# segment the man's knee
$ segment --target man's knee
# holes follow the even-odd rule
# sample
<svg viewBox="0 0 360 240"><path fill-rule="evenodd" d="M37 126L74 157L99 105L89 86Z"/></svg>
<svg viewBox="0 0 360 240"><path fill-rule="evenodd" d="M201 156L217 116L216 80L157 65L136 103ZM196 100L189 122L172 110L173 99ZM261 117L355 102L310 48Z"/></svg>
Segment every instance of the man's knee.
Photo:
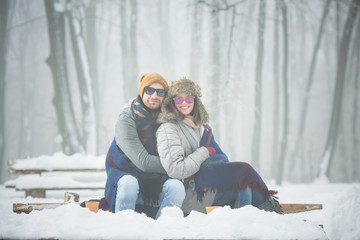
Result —
<svg viewBox="0 0 360 240"><path fill-rule="evenodd" d="M139 185L138 180L134 177L130 175L126 175L122 177L121 177L118 182L118 192L120 192L126 195L137 195L139 191Z"/></svg>

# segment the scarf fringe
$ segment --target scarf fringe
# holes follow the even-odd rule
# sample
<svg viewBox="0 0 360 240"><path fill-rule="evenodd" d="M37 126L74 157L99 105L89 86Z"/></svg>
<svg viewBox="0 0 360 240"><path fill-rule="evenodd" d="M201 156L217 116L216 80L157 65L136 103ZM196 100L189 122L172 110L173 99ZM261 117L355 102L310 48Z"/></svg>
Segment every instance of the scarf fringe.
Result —
<svg viewBox="0 0 360 240"><path fill-rule="evenodd" d="M278 192L273 190L269 191L267 187L260 184L256 182L236 182L232 184L232 188L228 187L223 187L217 186L200 188L196 188L197 196L198 201L202 202L202 200L206 192L222 191L231 190L235 192L246 189L248 187L252 190L257 190L266 197L270 195L274 195Z"/></svg>

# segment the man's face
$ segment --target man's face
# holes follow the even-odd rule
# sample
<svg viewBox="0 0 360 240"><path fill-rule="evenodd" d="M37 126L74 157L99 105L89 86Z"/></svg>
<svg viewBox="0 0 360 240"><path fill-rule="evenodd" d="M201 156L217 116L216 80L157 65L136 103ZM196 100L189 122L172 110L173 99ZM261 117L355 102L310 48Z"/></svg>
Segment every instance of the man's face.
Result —
<svg viewBox="0 0 360 240"><path fill-rule="evenodd" d="M147 107L152 110L158 110L161 106L162 103L164 99L164 97L162 97L158 96L156 91L155 90L152 94L148 94L146 90L145 90L142 98L143 102L146 106ZM149 86L150 87L154 89L162 89L163 91L164 87L159 83L154 83Z"/></svg>

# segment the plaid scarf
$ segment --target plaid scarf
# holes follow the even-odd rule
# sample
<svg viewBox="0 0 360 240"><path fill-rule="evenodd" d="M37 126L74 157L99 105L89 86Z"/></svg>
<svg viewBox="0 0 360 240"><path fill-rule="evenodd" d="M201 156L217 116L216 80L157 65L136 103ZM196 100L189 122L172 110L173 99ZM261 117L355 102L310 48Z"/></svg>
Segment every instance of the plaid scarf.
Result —
<svg viewBox="0 0 360 240"><path fill-rule="evenodd" d="M252 166L244 162L229 162L227 156L222 151L215 141L212 135L210 127L206 125L204 133L200 143L201 146L207 146L215 148L216 152L216 155L210 157L204 162L202 164L199 171L195 174L195 184L198 200L201 201L205 193L205 192L214 190L221 191L231 190L235 192L248 187L252 189L256 189L263 194L266 198L269 194L268 188L258 173L254 170Z"/></svg>
<svg viewBox="0 0 360 240"><path fill-rule="evenodd" d="M149 154L153 155L158 156L157 147L156 136L156 132L159 126L154 118L152 113L148 111L141 99L139 95L131 104L131 111L134 118L138 135L142 143L148 152Z"/></svg>
<svg viewBox="0 0 360 240"><path fill-rule="evenodd" d="M131 111L133 116L135 120L136 127L139 138L149 154L153 155L158 156L157 148L156 133L159 126L156 122L152 113L147 109L139 96L131 103ZM168 177L165 175L154 173L147 173L143 172L138 169L140 173L140 190L145 204L153 205L157 203L159 195L162 190L162 186Z"/></svg>

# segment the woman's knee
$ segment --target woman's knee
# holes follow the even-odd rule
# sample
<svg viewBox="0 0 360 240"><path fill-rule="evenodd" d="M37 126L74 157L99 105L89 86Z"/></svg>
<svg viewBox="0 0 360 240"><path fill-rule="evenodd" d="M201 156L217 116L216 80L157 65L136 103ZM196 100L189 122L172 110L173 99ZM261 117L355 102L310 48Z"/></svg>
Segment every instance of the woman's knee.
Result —
<svg viewBox="0 0 360 240"><path fill-rule="evenodd" d="M178 198L184 199L185 197L185 188L183 182L179 180L175 179L168 179L164 184L162 189L165 194L169 194L174 195Z"/></svg>

